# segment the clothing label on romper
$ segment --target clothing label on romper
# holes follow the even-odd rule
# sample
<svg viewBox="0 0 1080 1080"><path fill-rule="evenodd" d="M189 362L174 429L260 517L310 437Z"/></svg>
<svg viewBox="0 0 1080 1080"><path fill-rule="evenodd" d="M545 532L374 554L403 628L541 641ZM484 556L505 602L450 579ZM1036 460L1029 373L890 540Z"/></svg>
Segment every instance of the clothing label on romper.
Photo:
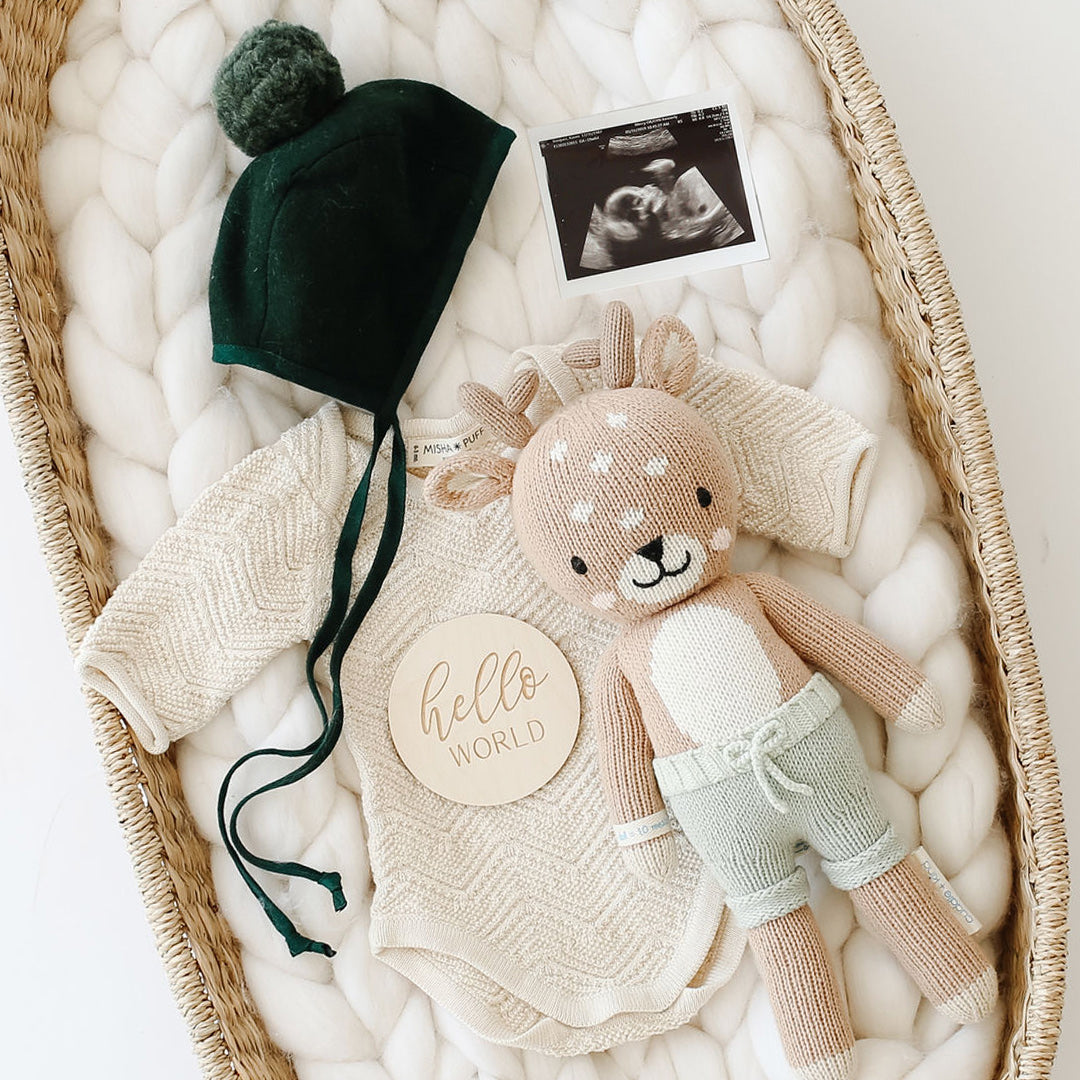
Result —
<svg viewBox="0 0 1080 1080"><path fill-rule="evenodd" d="M397 667L391 686L388 707L391 736L401 761L419 782L444 797L467 805L490 806L514 801L531 794L556 775L575 746L582 708L578 686L569 662L557 646L541 632L521 620L498 614L475 614L448 620L429 629L412 645Z"/></svg>
<svg viewBox="0 0 1080 1080"><path fill-rule="evenodd" d="M931 882L939 891L969 934L974 934L982 928L982 924L970 911L956 893L951 884L934 862L924 848L920 846L912 853L927 874Z"/></svg>
<svg viewBox="0 0 1080 1080"><path fill-rule="evenodd" d="M483 423L471 423L462 430L441 435L405 435L407 468L418 469L434 467L447 458L463 450L480 447L488 441Z"/></svg>

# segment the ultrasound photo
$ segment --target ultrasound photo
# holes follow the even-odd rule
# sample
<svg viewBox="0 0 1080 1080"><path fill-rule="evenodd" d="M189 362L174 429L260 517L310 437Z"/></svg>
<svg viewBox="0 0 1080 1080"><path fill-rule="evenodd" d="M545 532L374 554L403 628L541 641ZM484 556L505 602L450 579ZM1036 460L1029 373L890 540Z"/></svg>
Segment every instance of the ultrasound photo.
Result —
<svg viewBox="0 0 1080 1080"><path fill-rule="evenodd" d="M576 121L530 132L562 292L570 295L767 258L758 211L740 137L727 105L713 104L674 112L672 101L646 110L630 110Z"/></svg>

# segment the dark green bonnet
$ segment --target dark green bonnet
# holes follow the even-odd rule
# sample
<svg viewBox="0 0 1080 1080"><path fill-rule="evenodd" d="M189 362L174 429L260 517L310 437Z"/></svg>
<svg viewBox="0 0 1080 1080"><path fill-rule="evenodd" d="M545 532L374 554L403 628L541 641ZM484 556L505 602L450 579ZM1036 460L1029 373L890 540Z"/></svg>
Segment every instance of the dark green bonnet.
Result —
<svg viewBox="0 0 1080 1080"><path fill-rule="evenodd" d="M336 911L346 905L339 874L257 856L244 845L237 830L238 814L253 797L302 779L327 760L342 730L341 664L346 650L381 587L400 540L404 516L405 454L396 409L449 296L514 133L437 86L409 80L375 80L345 92L339 65L313 30L272 20L248 32L225 60L214 81L213 102L225 133L254 159L235 184L224 212L212 265L209 290L214 362L255 367L371 412L375 417L371 456L348 509L335 556L330 607L307 652L308 683L323 720L323 732L306 748L260 749L236 761L223 780L218 803L219 827L236 867L294 954L310 951L333 955L330 946L302 935L251 874L250 867L315 881L331 891ZM385 516L376 556L356 594L352 596L352 564L379 449L388 438L392 447ZM236 771L254 757L300 760L290 772L244 796L229 810L228 790ZM332 700L328 709L314 679L315 662L329 651Z"/></svg>
<svg viewBox="0 0 1080 1080"><path fill-rule="evenodd" d="M225 131L241 148L259 153L236 183L225 209L212 265L209 295L215 362L250 365L377 414L395 410L446 303L514 133L439 87L410 80L375 80L344 93L338 66L313 30L272 21L247 33L224 63L215 84L215 104ZM272 109L284 90L294 111ZM281 89L274 75L280 70L289 80Z"/></svg>

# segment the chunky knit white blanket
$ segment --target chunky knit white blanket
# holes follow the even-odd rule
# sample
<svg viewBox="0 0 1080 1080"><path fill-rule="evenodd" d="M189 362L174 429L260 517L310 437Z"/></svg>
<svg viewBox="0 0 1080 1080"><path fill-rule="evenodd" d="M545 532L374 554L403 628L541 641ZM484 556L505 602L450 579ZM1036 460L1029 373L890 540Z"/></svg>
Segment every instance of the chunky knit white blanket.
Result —
<svg viewBox="0 0 1080 1080"><path fill-rule="evenodd" d="M205 282L225 192L246 161L222 138L207 104L212 73L227 49L247 27L272 15L312 25L341 60L348 85L389 74L435 80L513 128L709 89L735 106L747 132L772 259L762 264L646 286L623 294L640 319L675 310L693 329L704 352L767 371L845 408L883 438L859 541L843 563L760 544L755 559L875 630L925 669L942 691L948 718L944 731L927 737L888 731L868 712L856 717L878 789L903 836L926 847L983 924L988 950L1011 893L1008 845L997 821L998 766L973 704L973 664L961 632L966 602L960 558L936 519L941 501L927 467L911 447L840 155L833 145L814 69L770 0L99 0L83 0L52 88L53 126L41 160L42 181L71 304L64 331L68 380L89 433L88 452L96 496L123 576L197 495L234 463L316 409L319 398L248 370L212 366ZM601 1054L562 1060L486 1044L366 952L366 906L349 905L351 964L330 968L281 959L221 847L214 847L215 882L224 911L243 946L246 976L272 1034L294 1058L301 1080L457 1080L475 1076L507 1079L790 1080L766 998L748 959L691 1026ZM492 381L511 349L595 334L599 301L559 300L525 139L512 149L449 306L409 394L409 405L428 416L454 412L456 385L466 377ZM811 865L815 907L847 989L864 1080L983 1080L996 1062L1000 1015L959 1031L932 1010L883 947L854 921L849 900L829 889ZM179 756L185 790L207 839L217 840L211 805L222 765L253 746L287 740L303 689L297 657L271 665ZM336 756L337 792L314 813L300 801L279 800L280 828L307 848L352 852L351 878L367 873L352 762L344 751Z"/></svg>

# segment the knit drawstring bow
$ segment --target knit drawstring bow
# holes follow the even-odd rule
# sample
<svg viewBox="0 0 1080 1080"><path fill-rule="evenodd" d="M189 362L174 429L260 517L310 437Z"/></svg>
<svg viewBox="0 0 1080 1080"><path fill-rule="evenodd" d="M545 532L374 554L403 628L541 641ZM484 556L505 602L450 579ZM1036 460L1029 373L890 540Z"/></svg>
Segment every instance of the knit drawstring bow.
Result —
<svg viewBox="0 0 1080 1080"><path fill-rule="evenodd" d="M779 789L785 789L789 792L807 795L814 793L812 787L791 778L776 761L774 755L785 749L783 744L784 728L779 718L773 718L765 723L750 736L733 740L723 749L727 764L736 772L751 771L758 785L770 804L778 813L785 814L791 809Z"/></svg>

